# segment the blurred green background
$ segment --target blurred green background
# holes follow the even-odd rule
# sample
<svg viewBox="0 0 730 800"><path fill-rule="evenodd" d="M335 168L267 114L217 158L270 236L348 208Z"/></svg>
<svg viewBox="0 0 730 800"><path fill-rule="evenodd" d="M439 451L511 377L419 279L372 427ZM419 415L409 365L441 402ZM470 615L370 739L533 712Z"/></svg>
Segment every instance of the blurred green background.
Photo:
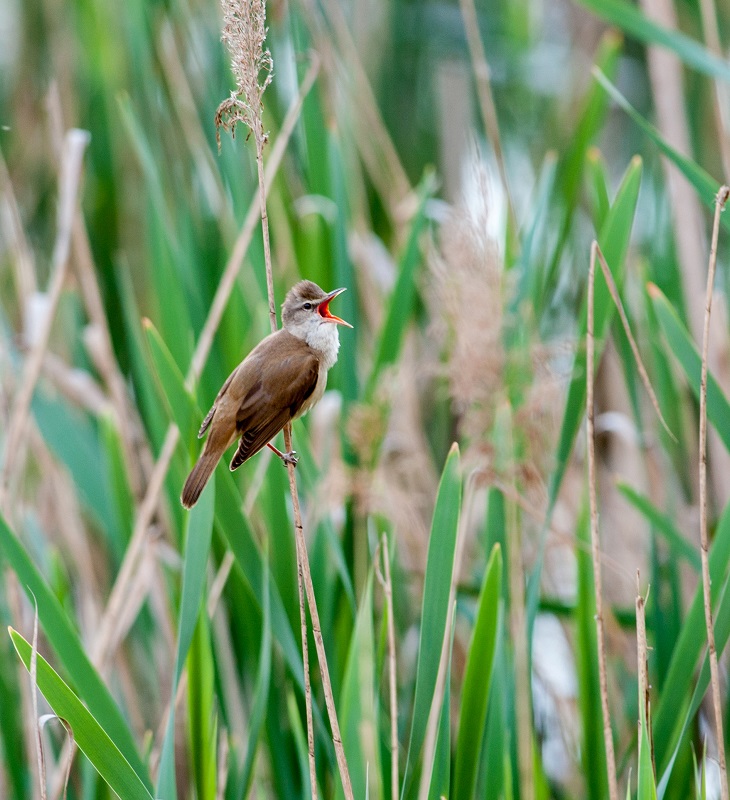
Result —
<svg viewBox="0 0 730 800"><path fill-rule="evenodd" d="M270 183L268 203L277 304L299 277L347 290L332 310L350 322L322 404L293 427L305 531L338 713L356 798L389 796L395 765L402 797L608 798L598 678L585 459L585 309L590 243L597 238L611 268L673 440L658 422L602 276L596 281L596 423L609 693L620 792L636 797L719 797L718 745L707 688L698 545L698 359L713 198L730 161L727 62L730 10L725 3L592 0L442 2L305 0L266 7L274 78L263 99L269 167L278 143L286 147ZM265 452L231 475L224 462L195 512L184 512L177 498L200 447L196 429L228 373L269 330L260 223L241 235L257 195L255 148L242 128L216 145L215 110L234 86L217 3L4 0L0 12L0 472L0 618L19 633L0 637L0 798L40 797L29 665L35 605L38 611L38 715L51 708L75 730L76 754L58 720L42 727L49 798L221 797L310 797L293 524L286 472ZM730 553L730 340L728 332L726 225L723 217L712 330L709 459L711 554L718 650L730 635L727 564ZM319 795L342 797L313 642L310 636ZM651 714L639 729L635 606L637 574L647 601ZM388 612L381 580L384 534L392 576L398 747L395 763L390 744ZM183 383L225 270L235 277L200 373ZM77 194L68 188L74 142L73 128L89 132Z"/></svg>

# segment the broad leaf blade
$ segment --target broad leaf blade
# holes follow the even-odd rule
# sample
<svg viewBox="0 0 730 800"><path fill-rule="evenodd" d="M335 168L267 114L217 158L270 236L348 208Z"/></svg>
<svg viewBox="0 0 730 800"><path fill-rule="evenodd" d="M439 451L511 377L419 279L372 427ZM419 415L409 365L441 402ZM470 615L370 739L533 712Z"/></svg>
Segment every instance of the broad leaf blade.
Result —
<svg viewBox="0 0 730 800"><path fill-rule="evenodd" d="M440 659L449 610L449 599L454 563L461 502L461 481L459 449L454 443L447 458L442 474L432 521L424 585L414 706L406 766L403 777L402 797L407 796L414 772L419 763L434 695Z"/></svg>
<svg viewBox="0 0 730 800"><path fill-rule="evenodd" d="M482 742L486 731L487 711L499 624L502 564L501 547L495 544L486 568L477 606L477 614L467 657L463 683L454 775L454 800L469 800L474 796L478 772L478 762Z"/></svg>
<svg viewBox="0 0 730 800"><path fill-rule="evenodd" d="M151 789L148 773L139 756L129 728L113 698L89 659L77 633L47 583L38 571L19 540L0 516L0 545L8 562L18 577L19 582L30 598L36 603L38 614L44 633L90 711L102 726L145 785Z"/></svg>
<svg viewBox="0 0 730 800"><path fill-rule="evenodd" d="M42 656L37 654L37 682L40 690L55 713L71 727L77 745L116 794L125 800L152 800L152 796L142 780L95 718ZM10 628L9 632L17 652L26 667L30 670L32 647L17 631Z"/></svg>

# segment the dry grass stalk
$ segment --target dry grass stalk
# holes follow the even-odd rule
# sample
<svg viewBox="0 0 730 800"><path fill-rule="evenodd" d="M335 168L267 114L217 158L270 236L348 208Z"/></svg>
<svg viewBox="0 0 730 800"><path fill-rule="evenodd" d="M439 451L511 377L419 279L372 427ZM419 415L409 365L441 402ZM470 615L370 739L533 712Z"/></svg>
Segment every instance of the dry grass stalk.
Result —
<svg viewBox="0 0 730 800"><path fill-rule="evenodd" d="M713 291L716 266L720 216L730 196L730 188L722 185L715 198L715 210L707 278L703 332L700 393L699 446L699 481L701 558L705 621L707 634L716 735L721 784L721 800L728 800L728 783L725 753L725 747L718 662L714 633L709 565L709 542L707 510L707 388L709 333Z"/></svg>
<svg viewBox="0 0 730 800"><path fill-rule="evenodd" d="M265 0L222 0L225 16L223 38L231 51L233 73L236 77L238 91L220 106L216 115L216 125L234 129L237 122L242 122L249 127L255 139L260 202L259 206L262 228L269 312L272 333L277 330L273 276L266 202L266 184L263 165L263 149L267 139L262 123L263 93L270 82L273 65L269 51L264 49L265 35ZM311 691L309 671L308 640L304 594L306 592L332 736L345 797L349 800L353 798L348 766L342 742L313 586L304 536L294 463L288 462L287 468L294 518L298 566L297 570L303 657L311 797L316 798L317 790ZM284 429L285 452L292 452L292 430L289 422ZM263 71L263 81L258 79Z"/></svg>
<svg viewBox="0 0 730 800"><path fill-rule="evenodd" d="M598 245L594 240L591 249L588 293L586 359L586 378L587 384L586 403L588 472L592 553L596 610L597 648L598 652L599 678L605 748L610 800L619 800L615 758L608 695L605 638L603 611L603 601L598 523L596 466L595 461L594 402L595 365L594 308L595 264Z"/></svg>
<svg viewBox="0 0 730 800"><path fill-rule="evenodd" d="M37 286L33 255L25 234L18 204L5 161L0 151L0 227L6 248L12 245L13 255L11 261L14 267L16 287L21 313L25 314L27 301L37 290Z"/></svg>
<svg viewBox="0 0 730 800"><path fill-rule="evenodd" d="M375 560L375 569L377 577L384 590L386 605L388 645L389 679L389 691L391 726L391 800L399 800L399 759L398 724L395 633L393 613L392 588L387 537L383 532ZM383 572L380 568L380 558L382 554Z"/></svg>
<svg viewBox="0 0 730 800"><path fill-rule="evenodd" d="M126 381L116 359L106 313L82 210L78 205L73 219L72 242L75 257L74 266L87 314L91 324L85 333L84 341L94 363L107 386L118 425L131 487L135 497L140 497L145 481L145 468L151 464L152 456L145 440L144 458L138 457L138 445L144 441L141 423L129 398ZM58 153L62 153L64 123L60 94L57 83L53 82L46 100L52 135Z"/></svg>
<svg viewBox="0 0 730 800"><path fill-rule="evenodd" d="M76 211L83 159L83 155L90 138L88 132L73 128L66 134L61 169L59 198L58 229L52 258L51 275L47 291L48 306L39 330L34 333L33 344L24 366L19 388L16 395L8 426L5 447L5 459L0 475L0 508L8 512L10 501L10 479L14 472L15 461L21 448L28 419L30 404L41 369L49 340L53 321L67 272L71 242L73 221Z"/></svg>
<svg viewBox="0 0 730 800"><path fill-rule="evenodd" d="M639 708L643 710L643 714L649 739L653 765L654 761L653 742L650 707L650 688L648 672L648 650L646 629L645 608L648 592L645 598L640 594L640 579L639 572L637 569L636 578L637 587L636 604L637 653L638 673L638 693ZM638 735L641 736L641 730Z"/></svg>
<svg viewBox="0 0 730 800"><path fill-rule="evenodd" d="M47 792L46 769L42 738L42 727L38 710L37 662L38 652L37 648L38 642L38 612L35 608L30 667L29 671L33 716L33 721L35 728L35 747L37 770L37 776L41 800L46 800Z"/></svg>
<svg viewBox="0 0 730 800"><path fill-rule="evenodd" d="M110 660L113 654L112 640L120 641L126 631L119 631L119 621L131 595L133 578L140 559L159 497L179 436L179 429L172 422L167 431L160 454L150 476L144 497L137 511L133 532L91 651L92 662L98 667ZM227 263L196 346L186 378L186 384L189 389L200 376L250 242L259 217L259 196L253 200ZM319 68L317 62L312 62L297 96L291 104L267 164L267 182L271 181L279 168L287 145L299 117L304 99L314 83Z"/></svg>

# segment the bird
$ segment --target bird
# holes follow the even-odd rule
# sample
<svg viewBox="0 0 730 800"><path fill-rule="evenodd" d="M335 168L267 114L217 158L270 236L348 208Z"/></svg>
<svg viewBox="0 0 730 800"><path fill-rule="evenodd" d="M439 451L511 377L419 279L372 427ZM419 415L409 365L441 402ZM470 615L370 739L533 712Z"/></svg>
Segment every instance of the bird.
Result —
<svg viewBox="0 0 730 800"><path fill-rule="evenodd" d="M239 445L230 463L230 471L234 470L267 445L287 464L297 464L296 452L282 453L270 442L287 424L315 406L325 391L328 370L336 363L340 345L338 325L353 328L349 323L329 311L329 303L347 287L326 293L311 280L301 280L290 289L282 306L282 328L263 339L234 370L224 383L200 427L198 438L208 434L203 450L185 482L181 495L181 504L188 509L195 505L217 464L228 448L238 439Z"/></svg>

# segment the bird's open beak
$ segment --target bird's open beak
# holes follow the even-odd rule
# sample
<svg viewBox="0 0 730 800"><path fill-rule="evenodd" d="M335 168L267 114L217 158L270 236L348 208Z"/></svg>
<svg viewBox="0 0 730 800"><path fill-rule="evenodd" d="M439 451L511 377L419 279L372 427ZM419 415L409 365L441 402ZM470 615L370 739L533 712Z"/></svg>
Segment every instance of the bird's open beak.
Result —
<svg viewBox="0 0 730 800"><path fill-rule="evenodd" d="M319 304L318 309L319 313L324 320L330 322L343 325L352 329L353 325L334 315L329 310L329 303L337 296L346 290L346 287L342 287L330 292Z"/></svg>

